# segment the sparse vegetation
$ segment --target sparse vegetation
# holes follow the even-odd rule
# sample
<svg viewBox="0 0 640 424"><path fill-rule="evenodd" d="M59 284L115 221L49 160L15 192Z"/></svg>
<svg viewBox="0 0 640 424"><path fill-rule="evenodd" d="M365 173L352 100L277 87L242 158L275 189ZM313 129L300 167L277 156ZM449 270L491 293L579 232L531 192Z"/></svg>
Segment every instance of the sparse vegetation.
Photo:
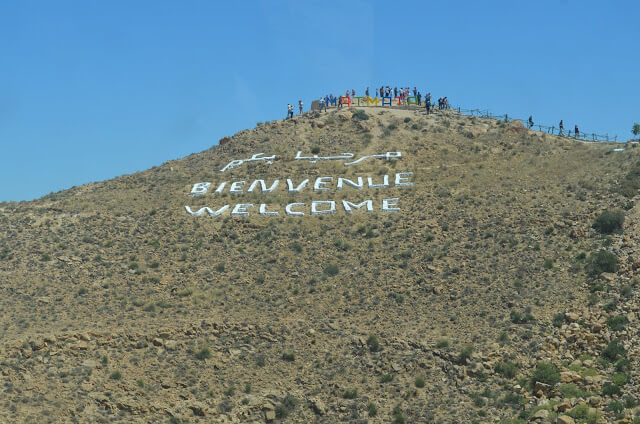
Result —
<svg viewBox="0 0 640 424"><path fill-rule="evenodd" d="M207 346L202 346L196 351L195 356L197 359L201 360L210 359L212 356L211 349Z"/></svg>
<svg viewBox="0 0 640 424"><path fill-rule="evenodd" d="M367 343L366 341L368 347L371 352L377 352L381 350L381 347L378 338L374 335L370 335L367 340Z"/></svg>
<svg viewBox="0 0 640 424"><path fill-rule="evenodd" d="M613 273L617 272L618 266L617 257L612 253L605 250L600 250L589 255L588 263L586 267L587 273L591 276L596 276L604 272Z"/></svg>
<svg viewBox="0 0 640 424"><path fill-rule="evenodd" d="M539 382L550 385L554 385L560 381L560 375L557 367L551 363L545 362L541 362L537 364L532 376L532 381L535 385L535 382Z"/></svg>
<svg viewBox="0 0 640 424"><path fill-rule="evenodd" d="M611 234L615 232L621 232L622 230L625 217L624 211L617 209L609 210L609 209L602 212L595 220L592 226L599 232L603 234Z"/></svg>
<svg viewBox="0 0 640 424"><path fill-rule="evenodd" d="M282 419L286 418L295 408L299 402L297 398L290 394L287 394L280 404L277 405L275 410L277 418Z"/></svg>
<svg viewBox="0 0 640 424"><path fill-rule="evenodd" d="M282 358L284 361L291 362L295 361L295 354L291 352L285 352L282 354Z"/></svg>
<svg viewBox="0 0 640 424"><path fill-rule="evenodd" d="M353 111L352 115L352 119L355 121L361 121L368 120L369 116L364 110L360 109L357 109Z"/></svg>
<svg viewBox="0 0 640 424"><path fill-rule="evenodd" d="M518 366L512 362L507 361L503 362L498 362L494 368L495 372L506 378L511 379L515 378L518 372Z"/></svg>

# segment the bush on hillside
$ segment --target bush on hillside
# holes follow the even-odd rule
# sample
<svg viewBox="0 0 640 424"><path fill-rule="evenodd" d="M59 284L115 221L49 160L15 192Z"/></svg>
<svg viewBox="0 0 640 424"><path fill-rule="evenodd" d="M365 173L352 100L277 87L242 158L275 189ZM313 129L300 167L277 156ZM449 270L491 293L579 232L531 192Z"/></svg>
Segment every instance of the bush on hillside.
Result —
<svg viewBox="0 0 640 424"><path fill-rule="evenodd" d="M624 358L626 355L626 351L623 345L619 339L613 339L602 352L601 357L608 361L614 361L620 358Z"/></svg>
<svg viewBox="0 0 640 424"><path fill-rule="evenodd" d="M590 255L586 269L587 273L592 276L596 276L604 272L615 273L618 269L617 257L612 253L604 250L600 250Z"/></svg>
<svg viewBox="0 0 640 424"><path fill-rule="evenodd" d="M560 375L557 367L551 363L545 362L541 362L536 365L536 368L533 374L532 379L533 384L539 382L550 385L554 385L560 381Z"/></svg>
<svg viewBox="0 0 640 424"><path fill-rule="evenodd" d="M367 120L369 119L369 115L363 110L360 109L356 110L355 110L352 115L352 119L355 121L360 121Z"/></svg>
<svg viewBox="0 0 640 424"><path fill-rule="evenodd" d="M606 210L600 215L596 218L592 226L597 231L603 234L611 234L615 232L621 232L625 217L624 212L619 209L613 209L611 210Z"/></svg>
<svg viewBox="0 0 640 424"><path fill-rule="evenodd" d="M638 193L638 189L640 189L640 161L634 165L632 167L625 177L620 183L617 189L619 193L628 198L632 198Z"/></svg>

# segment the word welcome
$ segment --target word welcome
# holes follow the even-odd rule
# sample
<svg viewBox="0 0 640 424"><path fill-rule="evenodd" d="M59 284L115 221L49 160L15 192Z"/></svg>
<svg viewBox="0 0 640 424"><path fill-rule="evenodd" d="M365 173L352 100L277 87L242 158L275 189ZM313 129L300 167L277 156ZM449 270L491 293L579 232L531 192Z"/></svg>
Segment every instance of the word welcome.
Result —
<svg viewBox="0 0 640 424"><path fill-rule="evenodd" d="M338 202L331 200L326 200L322 201L312 201L310 205L310 215L316 215L333 214L337 210L336 206ZM341 205L345 212L349 214L358 209L363 209L367 212L373 212L373 200L366 200L359 203L355 203L347 200L342 200ZM227 204L216 210L207 207L203 207L194 212L189 206L185 206L186 211L193 216L203 216L205 213L211 216L218 216L229 210L230 206ZM305 203L296 202L287 204L284 209L286 214L290 216L304 216L306 213L299 208L307 208ZM248 208L253 208L254 204L241 203L234 206L230 213L231 216L242 217L249 216ZM401 210L397 206L398 198L382 199L381 208L382 212L397 212ZM265 216L279 216L279 210L267 210L267 204L259 204L259 214Z"/></svg>
<svg viewBox="0 0 640 424"><path fill-rule="evenodd" d="M213 194L222 194L229 184L228 193L240 195L245 193L245 188L247 185L246 181L224 181L219 184ZM248 187L246 193L251 193L255 191L259 188L262 193L273 193L280 185L280 180L276 179L269 186L264 179L255 179ZM365 187L364 183L365 179L361 177L352 178L336 177L335 190L342 190L347 186L360 190ZM366 177L367 187L375 189L387 188L391 186L389 175L385 175L374 181L374 177ZM334 177L329 176L325 177L317 177L313 184L313 191L320 192L329 190L333 187L328 186L334 182ZM286 188L289 193L297 193L303 191L307 186L311 179L305 179L299 182L294 182L291 178L286 178ZM400 172L395 174L393 185L397 187L406 187L415 184L408 179L414 174L411 172ZM211 182L200 182L193 185L190 194L194 196L201 196L207 194L211 186Z"/></svg>

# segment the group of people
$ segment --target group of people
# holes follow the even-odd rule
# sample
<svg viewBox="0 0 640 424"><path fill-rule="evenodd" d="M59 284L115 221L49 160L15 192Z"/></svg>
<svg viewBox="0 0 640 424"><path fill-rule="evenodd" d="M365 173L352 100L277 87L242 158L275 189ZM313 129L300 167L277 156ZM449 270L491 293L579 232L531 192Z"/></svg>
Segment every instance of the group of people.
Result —
<svg viewBox="0 0 640 424"><path fill-rule="evenodd" d="M559 123L559 135L564 135L564 123L562 119ZM577 123L574 127L574 131L573 136L576 137L580 137L580 132ZM528 128L532 128L534 125L533 119L531 114L528 119L528 123L527 124ZM572 135L570 129L568 135L570 136Z"/></svg>
<svg viewBox="0 0 640 424"><path fill-rule="evenodd" d="M418 106L422 106L423 96L415 86L412 90L408 87L394 87L393 89L389 86L382 86L375 89L375 98L382 97L399 99L400 104L407 104L407 100L411 93L416 100ZM347 104L351 105L351 99L356 97L356 89L346 90L345 96L335 96L332 94L328 94L319 99L319 103L320 111L327 110L329 104L333 104L339 108L343 108L343 98L347 98ZM424 105L427 115L433 111L431 94L429 91L424 97ZM447 96L438 98L438 110L444 110L449 109L450 105ZM294 106L288 103L287 108L287 118L293 118L294 114ZM559 135L564 135L564 123L562 119L559 123ZM574 128L573 137L579 137L580 133L577 123ZM534 126L532 115L530 115L527 123L528 129ZM301 99L298 102L299 114L303 114L303 103ZM365 91L365 97L370 98L370 90L368 86ZM568 136L572 136L570 130Z"/></svg>
<svg viewBox="0 0 640 424"><path fill-rule="evenodd" d="M294 114L294 109L293 105L289 104L287 106L287 119L292 118L293 118ZM299 110L299 114L302 114L303 112L303 104L302 100L299 100L298 103Z"/></svg>
<svg viewBox="0 0 640 424"><path fill-rule="evenodd" d="M392 87L383 85L375 89L375 98L391 98L398 99L399 104L408 105L407 100L412 94L418 106L423 106L423 98L424 104L427 114L431 113L434 109L432 102L431 92L424 95L415 87L411 89L408 87ZM345 96L335 96L331 93L319 99L320 112L324 109L326 111L329 105L332 104L339 108L343 107L343 99L346 99L347 104L351 104L351 99L356 97L356 89L346 90ZM438 110L450 109L450 105L447 97L440 97L438 100ZM367 86L364 97L371 99L370 87Z"/></svg>

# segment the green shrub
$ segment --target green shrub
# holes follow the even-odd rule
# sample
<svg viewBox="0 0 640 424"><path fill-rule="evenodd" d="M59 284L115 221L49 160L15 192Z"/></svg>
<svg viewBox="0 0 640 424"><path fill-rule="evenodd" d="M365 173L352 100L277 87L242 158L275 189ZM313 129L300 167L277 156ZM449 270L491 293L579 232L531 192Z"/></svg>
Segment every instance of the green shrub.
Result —
<svg viewBox="0 0 640 424"><path fill-rule="evenodd" d="M583 397L588 393L581 389L575 384L571 383L572 384L562 384L558 389L561 394L566 398L572 398Z"/></svg>
<svg viewBox="0 0 640 424"><path fill-rule="evenodd" d="M218 272L224 272L225 270L225 265L224 263L220 263L216 265L215 270Z"/></svg>
<svg viewBox="0 0 640 424"><path fill-rule="evenodd" d="M393 375L391 374L385 374L381 376L380 381L381 383L385 383L389 382L393 380Z"/></svg>
<svg viewBox="0 0 640 424"><path fill-rule="evenodd" d="M601 213L594 221L592 227L597 231L603 234L611 234L615 232L621 232L625 218L624 212L619 209L614 209L612 210L606 210Z"/></svg>
<svg viewBox="0 0 640 424"><path fill-rule="evenodd" d="M515 378L518 372L518 366L511 362L507 361L505 362L498 362L494 367L494 371L502 376L506 378L511 379Z"/></svg>
<svg viewBox="0 0 640 424"><path fill-rule="evenodd" d="M528 323L535 320L535 319L529 310L522 313L520 312L515 311L511 311L510 316L511 321L515 324L523 324Z"/></svg>
<svg viewBox="0 0 640 424"><path fill-rule="evenodd" d="M276 406L275 410L277 418L282 419L287 417L292 410L296 407L298 403L298 399L291 395L292 394L287 394L283 400L280 404Z"/></svg>
<svg viewBox="0 0 640 424"><path fill-rule="evenodd" d="M614 375L612 380L615 385L619 386L623 386L628 382L629 378L626 374L620 373L618 373Z"/></svg>
<svg viewBox="0 0 640 424"><path fill-rule="evenodd" d="M394 424L405 424L406 420L401 410L399 405L393 408L392 414L394 418L393 421Z"/></svg>
<svg viewBox="0 0 640 424"><path fill-rule="evenodd" d="M329 276L334 276L338 274L339 272L339 267L335 264L329 264L324 270L324 274L328 275Z"/></svg>
<svg viewBox="0 0 640 424"><path fill-rule="evenodd" d="M369 402L367 406L368 414L369 417L374 417L377 415L378 409L378 408L375 403L371 402Z"/></svg>
<svg viewBox="0 0 640 424"><path fill-rule="evenodd" d="M616 362L615 366L615 370L620 373L630 371L631 360L624 358Z"/></svg>
<svg viewBox="0 0 640 424"><path fill-rule="evenodd" d="M367 120L369 119L369 115L363 110L362 109L358 109L358 110L353 111L352 118L354 121L360 121Z"/></svg>
<svg viewBox="0 0 640 424"><path fill-rule="evenodd" d="M554 316L553 321L552 323L554 327L556 327L560 328L564 322L565 320L565 314L563 313L559 313L555 315Z"/></svg>
<svg viewBox="0 0 640 424"><path fill-rule="evenodd" d="M211 350L207 346L203 346L195 353L195 357L200 360L203 360L211 358L212 356Z"/></svg>
<svg viewBox="0 0 640 424"><path fill-rule="evenodd" d="M113 380L120 380L122 379L122 375L120 371L114 371L110 374L109 378Z"/></svg>
<svg viewBox="0 0 640 424"><path fill-rule="evenodd" d="M619 339L612 340L602 352L601 356L604 359L611 362L615 361L620 358L624 358L626 355L626 351L622 343Z"/></svg>
<svg viewBox="0 0 640 424"><path fill-rule="evenodd" d="M416 387L420 388L424 388L425 386L425 379L421 377L416 377L414 383Z"/></svg>
<svg viewBox="0 0 640 424"><path fill-rule="evenodd" d="M636 407L638 404L638 400L635 398L631 396L625 396L624 398L624 402L625 408L631 409Z"/></svg>
<svg viewBox="0 0 640 424"><path fill-rule="evenodd" d="M640 162L639 162L633 166L622 181L617 189L618 192L627 198L631 198L635 196L640 188Z"/></svg>
<svg viewBox="0 0 640 424"><path fill-rule="evenodd" d="M446 339L441 339L437 341L437 345L435 345L439 348L445 348L449 347L449 341Z"/></svg>
<svg viewBox="0 0 640 424"><path fill-rule="evenodd" d="M368 338L366 343L369 348L370 352L377 352L381 350L381 349L378 338L374 335L370 335Z"/></svg>
<svg viewBox="0 0 640 424"><path fill-rule="evenodd" d="M607 323L611 330L616 331L622 331L628 323L629 322L626 316L620 315L616 315L618 316L611 317L607 319Z"/></svg>
<svg viewBox="0 0 640 424"><path fill-rule="evenodd" d="M604 250L600 250L589 255L588 263L586 267L586 270L589 275L594 277L604 272L615 273L618 269L617 257L612 253Z"/></svg>
<svg viewBox="0 0 640 424"><path fill-rule="evenodd" d="M539 382L550 385L554 385L560 381L560 375L556 366L550 363L546 362L541 362L537 364L532 377L532 381L535 385L535 382Z"/></svg>
<svg viewBox="0 0 640 424"><path fill-rule="evenodd" d="M471 345L465 345L461 350L458 356L458 362L461 364L466 364L467 362L470 358L473 351L473 346Z"/></svg>
<svg viewBox="0 0 640 424"><path fill-rule="evenodd" d="M282 355L282 359L286 361L291 362L295 361L295 354L290 352L284 352Z"/></svg>
<svg viewBox="0 0 640 424"><path fill-rule="evenodd" d="M624 407L620 402L616 401L612 401L607 405L606 409L608 412L612 412L617 414L621 413L624 409Z"/></svg>
<svg viewBox="0 0 640 424"><path fill-rule="evenodd" d="M516 393L512 392L507 392L501 402L504 404L517 405L522 401L522 397Z"/></svg>
<svg viewBox="0 0 640 424"><path fill-rule="evenodd" d="M575 419L583 419L587 418L588 414L589 406L583 403L576 406L566 413L566 414Z"/></svg>
<svg viewBox="0 0 640 424"><path fill-rule="evenodd" d="M610 384L605 386L602 388L602 394L608 396L610 396L619 395L621 390L620 388L621 387L614 384Z"/></svg>
<svg viewBox="0 0 640 424"><path fill-rule="evenodd" d="M351 389L346 389L343 393L343 398L346 399L353 399L357 398L358 393L357 388L353 388Z"/></svg>
<svg viewBox="0 0 640 424"><path fill-rule="evenodd" d="M552 269L554 265L554 261L551 259L547 258L547 260L546 258L543 264L543 267L546 269Z"/></svg>
<svg viewBox="0 0 640 424"><path fill-rule="evenodd" d="M478 393L473 393L471 395L473 402L476 407L482 407L486 405L486 401L482 395Z"/></svg>

